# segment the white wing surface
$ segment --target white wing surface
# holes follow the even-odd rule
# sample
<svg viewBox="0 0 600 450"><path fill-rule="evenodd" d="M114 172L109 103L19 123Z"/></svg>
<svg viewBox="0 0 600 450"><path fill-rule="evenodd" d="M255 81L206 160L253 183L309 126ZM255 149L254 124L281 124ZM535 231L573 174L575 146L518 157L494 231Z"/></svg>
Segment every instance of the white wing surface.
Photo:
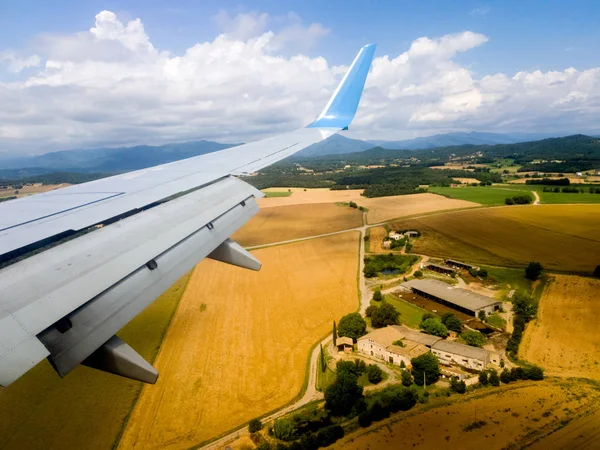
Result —
<svg viewBox="0 0 600 450"><path fill-rule="evenodd" d="M47 357L61 377L81 363L106 371L150 383L155 382L158 375L155 369L114 334L202 259L208 257L254 270L260 269L260 262L228 238L259 210L256 201L263 194L234 176L251 173L287 157L348 127L355 114L375 49L375 45L366 45L360 52L320 116L308 127L272 138L220 151L11 201L0 204L0 262L6 265L0 272L0 384L5 387Z"/></svg>

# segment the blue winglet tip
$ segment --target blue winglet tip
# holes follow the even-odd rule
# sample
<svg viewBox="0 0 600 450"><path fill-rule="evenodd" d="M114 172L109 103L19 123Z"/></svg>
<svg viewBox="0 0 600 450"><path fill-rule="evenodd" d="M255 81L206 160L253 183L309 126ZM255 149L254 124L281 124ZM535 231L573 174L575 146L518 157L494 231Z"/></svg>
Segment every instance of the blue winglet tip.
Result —
<svg viewBox="0 0 600 450"><path fill-rule="evenodd" d="M307 126L310 128L335 128L346 129L354 118L363 90L364 86L371 64L376 46L376 44L369 44L362 47L349 69L340 83L324 109L316 121Z"/></svg>

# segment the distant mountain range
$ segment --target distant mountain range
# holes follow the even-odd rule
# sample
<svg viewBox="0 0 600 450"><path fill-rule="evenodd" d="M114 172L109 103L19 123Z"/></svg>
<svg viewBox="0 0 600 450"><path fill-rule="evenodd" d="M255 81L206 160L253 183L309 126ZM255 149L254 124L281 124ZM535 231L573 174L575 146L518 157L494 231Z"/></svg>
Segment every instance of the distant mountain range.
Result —
<svg viewBox="0 0 600 450"><path fill-rule="evenodd" d="M239 144L225 144L202 140L156 146L143 145L131 147L103 148L59 151L36 156L20 157L0 157L0 179L16 179L55 172L94 173L111 174L140 169L217 151ZM311 158L329 155L337 155L361 152L376 147L394 150L414 150L470 144L477 145L507 144L535 140L545 136L530 134L504 134L475 132L467 133L458 132L400 141L384 141L378 140L366 141L347 138L339 134L296 153L295 158Z"/></svg>

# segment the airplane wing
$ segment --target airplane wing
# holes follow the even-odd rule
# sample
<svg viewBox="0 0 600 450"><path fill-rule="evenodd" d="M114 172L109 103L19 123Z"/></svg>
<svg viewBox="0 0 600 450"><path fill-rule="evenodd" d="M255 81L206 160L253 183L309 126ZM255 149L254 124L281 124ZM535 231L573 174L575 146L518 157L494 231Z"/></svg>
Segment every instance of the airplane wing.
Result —
<svg viewBox="0 0 600 450"><path fill-rule="evenodd" d="M80 364L153 384L159 376L155 369L115 334L176 281L206 257L254 270L260 270L261 263L229 237L259 210L256 201L262 193L234 176L252 173L347 128L354 117L376 46L368 45L361 49L320 116L308 127L272 138L174 162L11 201L0 204L0 265L0 321L0 386L7 386L47 357L61 378Z"/></svg>

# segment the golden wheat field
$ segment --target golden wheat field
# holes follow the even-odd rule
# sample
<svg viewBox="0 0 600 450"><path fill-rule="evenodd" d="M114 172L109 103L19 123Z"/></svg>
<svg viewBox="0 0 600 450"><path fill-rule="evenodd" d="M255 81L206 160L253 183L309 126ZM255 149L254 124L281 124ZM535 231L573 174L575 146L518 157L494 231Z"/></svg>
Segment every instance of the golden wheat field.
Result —
<svg viewBox="0 0 600 450"><path fill-rule="evenodd" d="M362 198L355 201L358 205L363 206L369 209L367 216L368 223L372 224L379 223L406 216L425 214L440 211L481 206L479 204L467 201L447 198L439 195L427 193L417 194L372 198Z"/></svg>
<svg viewBox="0 0 600 450"><path fill-rule="evenodd" d="M161 348L155 364L160 373L157 385L144 388L120 443L120 449L172 448L188 448L220 435L254 418L286 404L300 393L305 379L310 348L330 331L332 321L358 308L357 284L359 232L348 232L343 234L286 245L256 250L252 253L264 263L260 272L252 272L206 259L198 265L193 274Z"/></svg>
<svg viewBox="0 0 600 450"><path fill-rule="evenodd" d="M362 213L356 209L345 206L338 206L334 204L314 204L296 205L262 209L231 237L244 246L254 246L317 235L359 227L362 225Z"/></svg>
<svg viewBox="0 0 600 450"><path fill-rule="evenodd" d="M0 448L17 450L34 448L55 449L94 449L103 450L113 447L140 391L142 383L136 382L82 366L77 368L62 380L45 360L14 383L0 392ZM150 362L154 360L166 329L190 276L186 275L122 329L118 334Z"/></svg>
<svg viewBox="0 0 600 450"><path fill-rule="evenodd" d="M600 409L590 414L585 415L569 422L565 427L553 433L537 442L529 448L532 450L567 450L571 449L584 450L596 450L600 441Z"/></svg>
<svg viewBox="0 0 600 450"><path fill-rule="evenodd" d="M537 205L535 206L519 206L452 212L415 219L401 220L391 225L395 228L414 228L422 232L422 237L414 244L413 251L417 253L440 257L451 257L475 263L513 267L523 266L532 261L540 261L544 267L553 270L577 272L591 274L597 264L600 253L600 205Z"/></svg>
<svg viewBox="0 0 600 450"><path fill-rule="evenodd" d="M386 229L382 226L378 227L374 227L369 229L369 252L374 253L389 253L391 250L382 248L383 240L387 235Z"/></svg>
<svg viewBox="0 0 600 450"><path fill-rule="evenodd" d="M448 448L497 450L509 448L522 448L541 439L552 439L551 433L565 425L563 420L571 420L598 411L600 407L600 391L595 384L582 380L563 380L551 379L538 382L519 383L498 388L490 388L460 397L455 396L441 402L439 406L427 405L408 412L395 415L388 420L377 423L366 429L360 429L337 442L332 448L381 450L393 448L406 448L428 450L435 450ZM469 431L464 429L478 420L484 423L479 427Z"/></svg>
<svg viewBox="0 0 600 450"><path fill-rule="evenodd" d="M266 192L274 192L291 191L292 195L285 197L275 197L258 199L258 203L261 209L264 208L295 205L321 203L330 203L355 201L361 199L362 189L346 190L332 190L325 188L303 189L305 188L270 188L263 190Z"/></svg>
<svg viewBox="0 0 600 450"><path fill-rule="evenodd" d="M522 358L540 365L551 375L582 377L600 380L600 331L597 326L598 301L600 294L600 280L574 276L555 275L542 294L537 319L527 326L520 348L519 354Z"/></svg>

